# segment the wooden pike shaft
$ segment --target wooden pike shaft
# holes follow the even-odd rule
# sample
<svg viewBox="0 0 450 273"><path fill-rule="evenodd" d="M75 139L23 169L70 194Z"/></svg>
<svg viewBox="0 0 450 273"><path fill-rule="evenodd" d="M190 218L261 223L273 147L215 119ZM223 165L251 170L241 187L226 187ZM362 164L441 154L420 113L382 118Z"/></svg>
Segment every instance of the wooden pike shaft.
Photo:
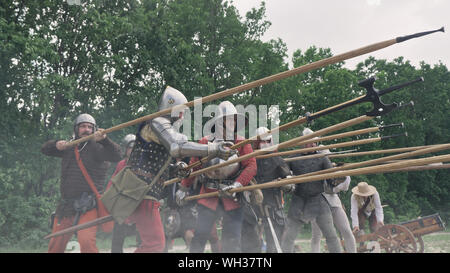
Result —
<svg viewBox="0 0 450 273"><path fill-rule="evenodd" d="M317 154L305 155L297 157L289 158L283 158L285 162L289 162L299 160L309 159L314 158L318 158L325 157L325 156L329 157L334 154L317 153L319 154Z"/></svg>
<svg viewBox="0 0 450 273"><path fill-rule="evenodd" d="M373 165L381 163L388 161L393 160L403 159L426 154L450 149L450 144L442 144L438 145L434 145L430 147L421 149L414 151L399 154L366 161L355 163L346 164L342 166L337 167L318 171L297 176L301 177L317 175L327 173L339 171ZM412 162L412 160L408 160L408 162ZM390 164L385 164L388 165Z"/></svg>
<svg viewBox="0 0 450 273"><path fill-rule="evenodd" d="M305 148L287 151L268 154L262 155L255 157L258 159L268 158L278 156L283 156L295 154L307 153L320 150L339 148L367 144L376 142L381 141L380 137L376 138L373 138L365 139L354 141L344 142L335 144Z"/></svg>
<svg viewBox="0 0 450 273"><path fill-rule="evenodd" d="M324 174L308 176L306 177L298 177L265 183L263 184L252 185L229 190L229 193L234 193L259 189L264 189L283 186L283 185L304 183L348 176L351 176L391 172L399 171L403 168L414 166L422 166L427 164L450 161L450 155L442 155L405 162L400 162L378 166L374 166L357 169L336 172ZM204 198L217 197L219 193L217 191L188 197L185 200L187 201Z"/></svg>
<svg viewBox="0 0 450 273"><path fill-rule="evenodd" d="M327 58L279 73L251 82L213 94L185 103L184 106L191 107L198 103L205 103L232 95L241 92L260 86L287 78L296 75L307 72L356 57L385 48L398 43L414 38L430 34L431 33L444 30L442 27L441 29L432 31L419 33L407 36L399 37L376 43L353 50ZM171 112L174 107L147 115L131 121L126 122L104 130L105 134L147 121L163 115L171 113ZM93 138L94 136L90 135L68 143L65 147L70 147Z"/></svg>
<svg viewBox="0 0 450 273"><path fill-rule="evenodd" d="M94 226L96 226L113 220L113 216L109 215L102 217L96 219L92 221L77 225L48 235L44 237L44 239L48 239L66 234L71 233Z"/></svg>
<svg viewBox="0 0 450 273"><path fill-rule="evenodd" d="M303 141L300 142L288 147L288 148L307 144L312 143L325 141L334 140L347 137L364 134L375 132L378 132L380 129L380 127L373 127L369 128L363 129L347 132L321 137L317 139L311 139Z"/></svg>
<svg viewBox="0 0 450 273"><path fill-rule="evenodd" d="M373 116L368 116L364 115L329 127L319 130L309 135L301 136L267 148L258 150L253 152L228 161L192 172L188 177L193 177L213 170L219 168L251 158L260 155L274 151L274 150L283 148L293 143L308 139L335 131L342 129L370 120L374 118ZM175 179L168 180L164 182L164 186L165 186L181 181L181 178L173 178Z"/></svg>
<svg viewBox="0 0 450 273"><path fill-rule="evenodd" d="M443 164L439 165L427 165L417 166L402 168L394 169L390 171L386 171L385 173L395 172L400 171L406 171L404 172L412 171L418 171L433 170L448 169L450 168L450 164Z"/></svg>
<svg viewBox="0 0 450 273"><path fill-rule="evenodd" d="M331 155L327 156L331 159L332 158L339 158L357 156L374 155L378 154L391 153L404 152L413 151L433 146L437 146L435 145L431 145L427 146L420 146L410 147L400 148L381 150L371 151L361 152L357 152L345 154L339 154Z"/></svg>

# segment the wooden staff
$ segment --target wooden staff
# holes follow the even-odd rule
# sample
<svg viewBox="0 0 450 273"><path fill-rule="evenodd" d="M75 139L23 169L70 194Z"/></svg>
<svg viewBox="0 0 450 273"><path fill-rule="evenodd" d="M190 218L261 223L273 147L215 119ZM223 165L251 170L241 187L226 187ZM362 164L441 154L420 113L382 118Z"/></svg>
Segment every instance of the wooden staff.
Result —
<svg viewBox="0 0 450 273"><path fill-rule="evenodd" d="M330 157L331 155L338 154L343 154L350 153L354 151L356 151L356 149L354 149L350 150L342 151L338 152L334 152L326 154L327 153L321 153L306 155L301 156L297 157L289 158L284 158L282 159L286 162L289 162L299 160L309 159L313 158Z"/></svg>
<svg viewBox="0 0 450 273"><path fill-rule="evenodd" d="M380 141L384 139L389 138L396 136L401 136L402 134L399 135L387 136L365 139L355 141L351 141L334 144L321 146L317 146L308 148L297 149L293 150L262 155L255 157L258 159L268 158L278 156L283 156L295 154L307 153L315 151L330 149L340 148L344 147L355 146L372 143ZM317 143L318 139L317 138L316 141L312 141Z"/></svg>
<svg viewBox="0 0 450 273"><path fill-rule="evenodd" d="M378 132L383 129L398 126L403 128L405 124L401 123L398 123L400 124L392 124L384 126L380 126L363 129L337 134L332 135L318 138L316 139L312 139L293 144L292 146L286 147L288 148L307 144L311 143L320 142L339 139L352 136L370 133L374 132Z"/></svg>
<svg viewBox="0 0 450 273"><path fill-rule="evenodd" d="M327 156L331 159L332 158L340 158L358 156L373 155L391 153L405 152L418 150L424 148L431 147L437 145L428 145L424 146L420 146L410 147L398 148L381 150L358 152L343 154L334 154ZM300 160L300 157L296 158ZM294 158L289 158L292 159Z"/></svg>
<svg viewBox="0 0 450 273"><path fill-rule="evenodd" d="M446 164L434 165L431 164L427 165L417 166L402 168L394 169L390 171L386 171L385 173L397 172L398 171L405 172L414 171L418 171L435 170L446 169L450 168L450 164ZM440 163L442 163L441 161Z"/></svg>
<svg viewBox="0 0 450 273"><path fill-rule="evenodd" d="M450 143L444 144L434 145L430 147L421 149L414 151L399 154L366 161L355 163L346 164L342 166L337 167L318 171L304 174L297 176L298 177L310 176L339 171L373 165L382 163L388 161L408 158L422 155L426 154L450 149ZM388 165L390 164L385 164Z"/></svg>
<svg viewBox="0 0 450 273"><path fill-rule="evenodd" d="M362 152L349 152L352 151L356 151L354 150L335 152L328 154L321 153L319 154L305 155L297 157L287 158L283 158L285 162L289 162L298 160L302 160L312 158L316 158L323 157L327 156L329 159L336 158L342 158L347 157L360 156L376 154L392 153L403 152L414 151L425 148L437 146L438 145L429 145L425 146L420 146L400 148L381 150ZM347 163L345 164L349 164L351 163Z"/></svg>
<svg viewBox="0 0 450 273"><path fill-rule="evenodd" d="M322 129L315 132L311 134L305 136L301 136L267 148L261 149L234 159L228 160L222 163L205 168L193 172L187 177L193 177L222 167L254 157L260 155L271 152L275 150L283 148L293 143L308 139L335 131L343 129L366 121L370 120L374 118L374 116L368 116L364 115L323 129ZM165 186L181 181L182 178L173 178L175 179L168 180L164 182L164 186Z"/></svg>
<svg viewBox="0 0 450 273"><path fill-rule="evenodd" d="M248 83L213 94L185 103L184 106L191 107L198 103L205 103L222 98L260 86L287 78L296 75L307 72L359 56L382 49L401 42L433 33L438 31L445 32L443 27L440 29L403 36L373 44L354 50L327 58L289 70L276 74ZM150 114L131 121L126 122L104 130L105 134L147 121L163 115L170 114L173 109L179 109L181 105L177 106ZM66 148L73 146L91 139L95 136L90 135L70 142L66 144Z"/></svg>
<svg viewBox="0 0 450 273"><path fill-rule="evenodd" d="M309 176L305 177L297 177L288 179L278 180L266 183L241 187L229 190L228 193L235 193L245 191L249 191L257 189L263 189L279 187L289 184L297 184L336 178L349 176L363 175L390 172L396 172L406 167L417 166L422 166L427 164L450 161L450 155L442 155L405 162L392 163L379 166L374 166L357 169L336 172ZM185 201L189 201L198 199L214 197L218 197L219 193L220 192L217 191L208 193L196 195L185 198Z"/></svg>

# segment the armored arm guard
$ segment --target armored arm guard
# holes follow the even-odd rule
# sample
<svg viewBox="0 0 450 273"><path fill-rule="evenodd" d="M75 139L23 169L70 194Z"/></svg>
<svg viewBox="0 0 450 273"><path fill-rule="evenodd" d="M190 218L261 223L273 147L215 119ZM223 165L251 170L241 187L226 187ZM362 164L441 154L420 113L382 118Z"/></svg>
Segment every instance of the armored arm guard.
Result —
<svg viewBox="0 0 450 273"><path fill-rule="evenodd" d="M151 124L151 128L158 140L165 148L169 150L170 155L175 158L192 157L204 157L209 155L210 150L208 145L191 142L188 141L186 136L176 131L169 119L163 117L159 117L152 120Z"/></svg>

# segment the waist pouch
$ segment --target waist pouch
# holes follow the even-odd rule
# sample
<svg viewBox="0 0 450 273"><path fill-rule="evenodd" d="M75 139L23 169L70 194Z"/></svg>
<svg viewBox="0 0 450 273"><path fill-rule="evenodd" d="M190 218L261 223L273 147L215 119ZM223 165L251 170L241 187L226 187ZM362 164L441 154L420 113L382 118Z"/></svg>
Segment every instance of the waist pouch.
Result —
<svg viewBox="0 0 450 273"><path fill-rule="evenodd" d="M76 212L75 218L73 224L73 225L77 225L81 216L82 215L88 211L89 211L97 207L97 204L95 196L86 192L83 192L80 198L74 200L73 207Z"/></svg>
<svg viewBox="0 0 450 273"><path fill-rule="evenodd" d="M83 192L80 198L76 199L75 200L73 204L74 209L77 213L82 214L94 208L96 208L97 203L94 195L90 194L86 192Z"/></svg>
<svg viewBox="0 0 450 273"><path fill-rule="evenodd" d="M133 213L144 198L149 189L154 185L148 184L143 180L138 177L127 167L126 167L111 179L112 183L111 187L102 195L101 200L106 208L113 217L115 221L121 224Z"/></svg>

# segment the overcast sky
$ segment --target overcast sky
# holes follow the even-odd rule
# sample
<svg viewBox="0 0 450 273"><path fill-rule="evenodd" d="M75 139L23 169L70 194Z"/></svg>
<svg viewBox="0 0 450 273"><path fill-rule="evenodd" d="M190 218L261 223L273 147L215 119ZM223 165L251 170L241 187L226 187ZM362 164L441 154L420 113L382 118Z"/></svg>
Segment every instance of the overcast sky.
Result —
<svg viewBox="0 0 450 273"><path fill-rule="evenodd" d="M443 26L447 29L445 33L440 32L394 45L384 49L349 60L345 62L347 67L353 69L356 64L364 60L369 56L390 61L399 56L403 56L416 66L422 61L432 65L440 61L449 68L450 61L450 0L266 0L266 20L273 23L261 40L266 41L272 39L281 38L287 45L290 62L294 50L300 49L304 51L312 45L325 48L330 48L335 55L356 49L371 44L419 32L437 29ZM253 7L259 7L261 0L232 0L242 16Z"/></svg>

